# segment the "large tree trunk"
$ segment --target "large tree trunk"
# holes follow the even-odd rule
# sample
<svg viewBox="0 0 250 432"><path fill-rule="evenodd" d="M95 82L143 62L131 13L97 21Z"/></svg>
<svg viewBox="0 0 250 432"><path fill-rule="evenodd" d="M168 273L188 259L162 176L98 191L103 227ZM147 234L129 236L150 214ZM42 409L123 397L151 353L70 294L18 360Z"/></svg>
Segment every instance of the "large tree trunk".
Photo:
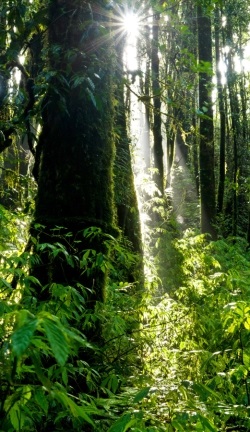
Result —
<svg viewBox="0 0 250 432"><path fill-rule="evenodd" d="M89 248L94 249L100 257L107 253L106 247L100 236L83 236L83 230L94 225L108 233L114 233L113 186L112 174L113 156L112 121L113 117L110 72L113 58L109 48L110 42L108 33L104 34L98 23L100 18L90 5L79 0L52 0L49 5L49 27L48 31L50 79L47 94L44 100L42 116L43 124L36 155L35 173L38 179L38 185L34 221L31 230L32 235L42 243L61 243L67 248L68 252L76 257L74 262L58 256L53 258L47 249L39 252L41 262L32 270L44 287L54 282L75 286L84 285L89 293L89 308L93 309L96 301L104 298L105 273L98 264L93 271L84 271L81 262L84 251ZM40 292L40 300L46 300L49 295L49 289Z"/></svg>
<svg viewBox="0 0 250 432"><path fill-rule="evenodd" d="M215 217L215 187L214 164L214 141L213 118L211 93L212 87L212 75L210 68L207 72L200 71L199 76L199 108L201 112L200 119L200 147L199 151L200 171L200 188L201 210L201 229L202 233L209 233L215 239L215 231L214 227ZM197 9L198 46L199 60L201 67L208 67L209 63L212 66L211 22L210 18L206 16L204 11L200 5Z"/></svg>
<svg viewBox="0 0 250 432"><path fill-rule="evenodd" d="M132 168L132 163L130 151L130 141L127 130L126 111L124 97L123 68L123 61L124 41L121 41L116 47L118 66L116 72L116 94L115 94L118 104L115 115L117 133L116 146L116 152L114 165L115 185L115 202L117 210L118 221L118 226L122 231L123 235L130 241L133 251L141 253L142 249L141 239L140 222L137 199Z"/></svg>

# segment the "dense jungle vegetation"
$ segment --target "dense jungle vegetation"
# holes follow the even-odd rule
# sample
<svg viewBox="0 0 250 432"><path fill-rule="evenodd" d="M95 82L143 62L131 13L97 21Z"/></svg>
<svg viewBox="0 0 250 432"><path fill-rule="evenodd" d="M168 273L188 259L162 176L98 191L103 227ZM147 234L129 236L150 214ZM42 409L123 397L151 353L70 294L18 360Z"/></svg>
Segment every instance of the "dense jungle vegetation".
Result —
<svg viewBox="0 0 250 432"><path fill-rule="evenodd" d="M0 4L0 417L0 432L90 431L95 432L187 432L250 431L250 233L249 175L250 7L246 0L180 0L116 1L96 0L2 0Z"/></svg>

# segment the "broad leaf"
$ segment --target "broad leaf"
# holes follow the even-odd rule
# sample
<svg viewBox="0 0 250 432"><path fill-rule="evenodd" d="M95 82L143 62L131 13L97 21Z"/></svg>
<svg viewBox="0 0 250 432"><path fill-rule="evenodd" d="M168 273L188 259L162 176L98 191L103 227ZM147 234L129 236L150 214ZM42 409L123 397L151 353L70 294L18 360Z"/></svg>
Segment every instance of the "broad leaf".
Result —
<svg viewBox="0 0 250 432"><path fill-rule="evenodd" d="M35 392L34 396L36 401L39 406L47 416L48 412L48 402L43 390L41 387L38 387Z"/></svg>
<svg viewBox="0 0 250 432"><path fill-rule="evenodd" d="M129 413L125 414L119 419L119 420L115 422L115 424L111 426L111 428L107 431L110 432L124 432L127 430L127 426L130 425L131 425L131 414Z"/></svg>
<svg viewBox="0 0 250 432"><path fill-rule="evenodd" d="M84 406L80 406L75 403L66 393L59 391L55 391L54 393L56 398L66 407L64 408L69 408L73 416L83 418L85 421L93 426L95 426L91 418L86 414Z"/></svg>
<svg viewBox="0 0 250 432"><path fill-rule="evenodd" d="M69 351L68 346L68 344L65 336L62 330L59 325L50 319L48 318L44 318L43 321L43 326L47 336L50 346L55 357L59 365L63 366L65 363L67 359Z"/></svg>
<svg viewBox="0 0 250 432"><path fill-rule="evenodd" d="M140 402L143 398L147 397L148 394L150 390L150 387L145 387L147 388L144 388L137 393L134 398L134 403L136 403Z"/></svg>
<svg viewBox="0 0 250 432"><path fill-rule="evenodd" d="M177 431L186 432L186 429L182 426L183 425L176 420L173 420L171 423L171 424L175 429Z"/></svg>
<svg viewBox="0 0 250 432"><path fill-rule="evenodd" d="M12 342L13 353L17 356L19 357L23 354L30 344L31 341L37 326L37 319L33 319L28 321L13 333L11 338Z"/></svg>

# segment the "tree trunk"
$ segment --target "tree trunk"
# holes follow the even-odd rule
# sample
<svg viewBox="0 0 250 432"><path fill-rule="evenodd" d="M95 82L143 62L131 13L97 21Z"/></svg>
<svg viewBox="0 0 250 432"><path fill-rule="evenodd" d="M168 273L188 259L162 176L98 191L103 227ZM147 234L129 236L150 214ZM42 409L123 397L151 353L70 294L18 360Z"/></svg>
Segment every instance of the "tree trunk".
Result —
<svg viewBox="0 0 250 432"><path fill-rule="evenodd" d="M233 164L232 168L233 176L232 193L233 197L232 202L232 233L235 237L237 235L238 227L238 197L239 175L239 162L238 147L241 140L240 112L238 96L238 92L236 84L236 74L233 67L233 61L231 52L229 52L227 57L228 67L227 73L228 85L229 102L230 106L231 118L231 128L233 140ZM227 36L232 39L232 34L231 29L229 24L228 34Z"/></svg>
<svg viewBox="0 0 250 432"><path fill-rule="evenodd" d="M209 17L204 15L204 12L201 6L198 6L197 11L198 44L199 62L201 69L206 68L209 70L199 72L199 99L200 121L200 146L199 151L200 173L200 188L201 210L201 233L209 233L215 239L215 230L214 226L215 220L215 187L214 164L214 140L213 117L211 93L212 87L212 54L211 31L211 22Z"/></svg>
<svg viewBox="0 0 250 432"><path fill-rule="evenodd" d="M125 102L124 99L123 67L122 69L124 44L122 40L116 47L118 64L119 66L116 71L116 99L118 103L115 113L116 125L117 131L115 163L114 162L115 185L115 202L117 210L118 220L118 225L124 235L130 242L134 251L141 253L142 249L138 206L134 182L132 167L132 163L130 151L130 140L127 131Z"/></svg>
<svg viewBox="0 0 250 432"><path fill-rule="evenodd" d="M112 69L113 55L110 50L110 35L107 31L103 36L103 30L98 23L100 15L91 9L91 5L78 0L54 0L49 2L49 26L48 31L50 79L46 96L43 102L42 121L42 130L37 147L35 168L38 178L38 191L36 201L34 221L31 230L32 236L38 239L39 243L62 244L67 248L68 253L75 257L75 261L62 259L62 255L54 257L48 249L39 249L40 263L33 268L33 273L40 281L43 287L48 287L40 293L40 299L46 301L49 296L49 286L52 282L76 286L85 286L89 295L88 307L93 311L95 302L104 298L105 274L99 260L108 252L102 238L98 235L87 236L83 234L85 229L95 226L110 234L116 233L114 226L113 183L112 175L114 151L112 133L113 117L110 70ZM81 262L84 252L90 248L95 251L99 259L92 268L84 271Z"/></svg>
<svg viewBox="0 0 250 432"><path fill-rule="evenodd" d="M217 209L218 213L222 213L223 209L224 198L225 184L225 159L226 137L226 119L224 101L224 93L223 86L221 80L222 80L220 66L220 39L221 17L218 7L216 7L215 28L215 45L216 67L217 88L218 96L218 102L220 121L220 151L219 174L218 194L217 205Z"/></svg>
<svg viewBox="0 0 250 432"><path fill-rule="evenodd" d="M161 123L161 100L160 95L159 72L159 57L158 53L159 39L159 22L160 16L156 13L153 18L153 24L152 29L153 33L152 44L152 80L153 102L154 107L153 122L153 147L154 163L154 167L156 171L154 175L155 182L158 189L161 195L163 194L164 186L164 177L163 154L162 142Z"/></svg>

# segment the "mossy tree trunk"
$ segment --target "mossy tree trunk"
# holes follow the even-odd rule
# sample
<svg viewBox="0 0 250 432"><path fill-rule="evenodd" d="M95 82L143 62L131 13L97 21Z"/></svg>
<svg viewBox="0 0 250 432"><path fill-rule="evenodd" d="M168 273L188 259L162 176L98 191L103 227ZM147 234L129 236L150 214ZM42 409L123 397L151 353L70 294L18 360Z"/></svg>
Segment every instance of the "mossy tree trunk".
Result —
<svg viewBox="0 0 250 432"><path fill-rule="evenodd" d="M141 242L140 225L138 206L134 182L134 178L132 168L132 163L130 151L130 140L128 136L128 130L126 118L126 111L124 97L123 68L122 64L123 60L124 41L121 41L116 47L118 66L116 72L116 93L115 95L118 102L115 114L116 126L116 152L114 168L115 178L115 200L117 211L118 225L124 235L131 243L132 248L134 252L141 252L142 248Z"/></svg>
<svg viewBox="0 0 250 432"><path fill-rule="evenodd" d="M111 65L114 59L111 49L111 37L109 31L103 27L103 19L96 11L101 10L101 0L93 11L90 4L81 0L51 0L48 7L49 21L48 33L49 71L49 81L47 93L43 102L42 119L42 130L37 147L34 173L38 180L38 191L36 201L34 221L31 230L32 237L38 238L39 243L63 244L74 259L62 259L62 255L53 258L53 254L40 249L40 263L33 268L33 274L38 277L43 286L49 286L53 282L75 286L84 285L89 293L89 308L93 309L96 301L100 301L104 298L105 273L98 264L94 271L83 271L81 261L84 251L89 248L94 249L99 256L107 254L106 246L99 236L85 237L82 232L87 228L93 226L100 228L105 232L114 234L113 181L112 177L113 163L113 123ZM40 292L40 299L47 301L50 289Z"/></svg>
<svg viewBox="0 0 250 432"><path fill-rule="evenodd" d="M211 23L210 17L206 15L206 9L198 5L197 10L198 49L198 57L201 68L205 65L207 70L199 72L199 99L200 121L199 131L200 135L199 157L200 169L200 188L201 210L201 229L202 233L209 233L213 239L216 237L214 225L215 221L215 212L216 208L215 201L215 185L214 162L214 136L213 119L212 100L211 96L212 90L212 46Z"/></svg>
<svg viewBox="0 0 250 432"><path fill-rule="evenodd" d="M114 182L115 202L117 213L117 223L122 233L123 239L127 248L138 257L133 266L128 268L125 276L129 282L142 282L143 275L142 260L142 245L140 221L140 217L132 167L132 160L130 150L130 139L128 135L128 129L124 96L123 63L123 57L125 40L123 39L120 43L116 45L117 58L118 66L116 70L116 87L115 95L117 102L115 113L115 121L116 151L114 165Z"/></svg>

